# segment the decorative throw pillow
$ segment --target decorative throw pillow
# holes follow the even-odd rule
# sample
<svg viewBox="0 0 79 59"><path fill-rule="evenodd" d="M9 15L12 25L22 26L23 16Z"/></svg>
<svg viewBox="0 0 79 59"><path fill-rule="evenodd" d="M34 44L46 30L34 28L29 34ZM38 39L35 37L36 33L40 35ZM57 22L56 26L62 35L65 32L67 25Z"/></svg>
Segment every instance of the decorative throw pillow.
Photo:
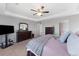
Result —
<svg viewBox="0 0 79 59"><path fill-rule="evenodd" d="M67 48L70 55L79 56L79 37L77 35L73 34L71 34L67 40Z"/></svg>
<svg viewBox="0 0 79 59"><path fill-rule="evenodd" d="M78 36L79 36L79 32L78 30L75 34Z"/></svg>
<svg viewBox="0 0 79 59"><path fill-rule="evenodd" d="M68 38L69 37L71 33L69 32L64 33L63 35L61 35L59 39L61 43L66 43Z"/></svg>

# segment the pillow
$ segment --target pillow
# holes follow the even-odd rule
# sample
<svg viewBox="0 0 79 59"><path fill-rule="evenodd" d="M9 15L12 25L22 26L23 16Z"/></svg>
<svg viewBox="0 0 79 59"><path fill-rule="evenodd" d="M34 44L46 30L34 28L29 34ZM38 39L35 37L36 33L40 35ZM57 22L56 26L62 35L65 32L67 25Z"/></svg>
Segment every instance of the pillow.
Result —
<svg viewBox="0 0 79 59"><path fill-rule="evenodd" d="M67 49L70 55L74 55L79 56L79 37L77 35L73 34L71 34L67 40Z"/></svg>
<svg viewBox="0 0 79 59"><path fill-rule="evenodd" d="M59 39L61 43L66 43L68 38L70 34L70 32L68 32L64 33L63 35L61 35Z"/></svg>
<svg viewBox="0 0 79 59"><path fill-rule="evenodd" d="M79 32L78 30L75 34L78 36L79 36Z"/></svg>

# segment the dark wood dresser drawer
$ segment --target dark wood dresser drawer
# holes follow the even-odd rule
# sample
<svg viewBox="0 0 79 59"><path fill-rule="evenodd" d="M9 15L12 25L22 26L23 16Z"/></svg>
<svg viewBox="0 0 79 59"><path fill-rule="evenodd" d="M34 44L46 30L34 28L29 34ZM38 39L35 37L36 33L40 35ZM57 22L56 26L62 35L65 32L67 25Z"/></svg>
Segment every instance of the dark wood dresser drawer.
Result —
<svg viewBox="0 0 79 59"><path fill-rule="evenodd" d="M28 39L32 38L32 32L30 31L18 31L17 34L17 42L23 41Z"/></svg>

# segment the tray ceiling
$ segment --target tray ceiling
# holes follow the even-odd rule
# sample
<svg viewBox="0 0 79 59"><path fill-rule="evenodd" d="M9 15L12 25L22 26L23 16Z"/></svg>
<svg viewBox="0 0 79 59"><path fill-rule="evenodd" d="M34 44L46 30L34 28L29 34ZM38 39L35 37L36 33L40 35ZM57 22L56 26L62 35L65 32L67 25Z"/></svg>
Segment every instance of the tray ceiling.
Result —
<svg viewBox="0 0 79 59"><path fill-rule="evenodd" d="M63 16L75 14L78 12L79 8L79 4L75 3L6 3L8 4L4 4L3 7L5 5L5 9L4 7L5 10L4 11L6 15L15 16L15 17L19 17L27 19L36 21L40 21L46 19L53 18L61 16L65 15ZM29 9L36 9L41 7L39 6L45 6L45 10L48 10L50 12L46 14L43 14L43 16L32 15L36 12L34 12ZM0 7L2 7L2 3L1 5L0 3Z"/></svg>

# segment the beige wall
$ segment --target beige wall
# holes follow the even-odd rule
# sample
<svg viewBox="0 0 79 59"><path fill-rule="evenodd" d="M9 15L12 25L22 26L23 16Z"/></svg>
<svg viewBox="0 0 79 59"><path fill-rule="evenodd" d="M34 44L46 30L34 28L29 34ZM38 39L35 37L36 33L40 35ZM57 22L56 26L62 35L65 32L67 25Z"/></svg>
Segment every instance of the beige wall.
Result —
<svg viewBox="0 0 79 59"><path fill-rule="evenodd" d="M77 15L73 17L70 17L70 21L69 26L70 24L69 28L70 26L70 31L74 32L74 33L78 31L79 31L79 15Z"/></svg>
<svg viewBox="0 0 79 59"><path fill-rule="evenodd" d="M64 32L70 31L74 33L78 31L79 31L79 15L72 15L74 16L63 17L59 18L55 19L57 18L53 19L45 20L41 22L41 26L40 33L41 31L40 35L44 35L45 33L45 27L50 26L48 27L53 26L55 27L55 34L58 35L59 35L59 23L64 23ZM38 28L40 28L39 26Z"/></svg>
<svg viewBox="0 0 79 59"><path fill-rule="evenodd" d="M15 33L10 34L9 37L11 39L15 41L15 43L17 39L16 38L16 33L19 28L19 23L22 22L24 23L28 23L28 27L30 28L28 28L30 32L31 31L35 34L35 38L38 34L37 31L37 27L36 23L32 21L28 21L27 19L22 19L13 17L7 16L0 16L0 25L13 25L15 29ZM4 35L0 35L0 42L5 40L5 36Z"/></svg>
<svg viewBox="0 0 79 59"><path fill-rule="evenodd" d="M68 28L69 24L69 20L65 19L66 20L61 19L57 19L53 20L55 19L49 19L51 20L43 21L41 23L42 26L41 31L41 35L44 35L45 33L45 27L55 27L55 34L58 35L59 35L59 23L62 23L60 22L64 23L64 29L65 33L67 31L69 31L69 26Z"/></svg>

